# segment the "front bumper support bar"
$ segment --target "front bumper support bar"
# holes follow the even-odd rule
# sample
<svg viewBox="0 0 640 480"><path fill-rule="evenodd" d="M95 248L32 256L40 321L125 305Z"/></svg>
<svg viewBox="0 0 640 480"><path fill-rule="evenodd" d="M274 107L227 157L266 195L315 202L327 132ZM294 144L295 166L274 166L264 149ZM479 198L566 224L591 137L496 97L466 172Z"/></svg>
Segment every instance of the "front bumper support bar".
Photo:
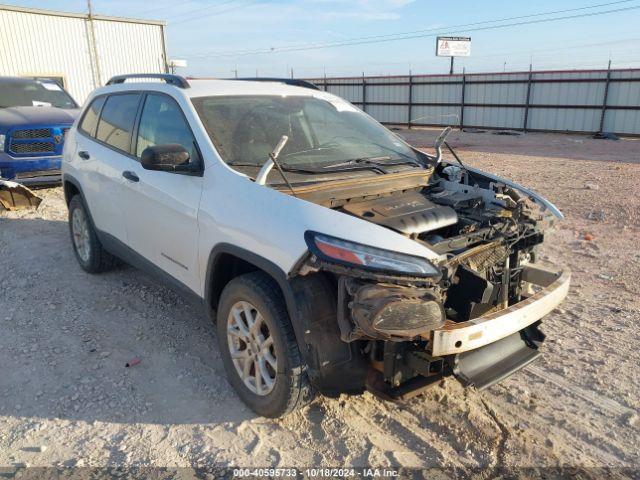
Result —
<svg viewBox="0 0 640 480"><path fill-rule="evenodd" d="M526 299L502 310L484 315L468 321L457 323L448 320L444 326L433 331L430 338L432 347L431 355L435 357L460 354L491 344L522 330L539 320L557 307L564 299L568 293L571 273L568 269L557 272L532 264L524 267L522 273L522 280L538 290Z"/></svg>

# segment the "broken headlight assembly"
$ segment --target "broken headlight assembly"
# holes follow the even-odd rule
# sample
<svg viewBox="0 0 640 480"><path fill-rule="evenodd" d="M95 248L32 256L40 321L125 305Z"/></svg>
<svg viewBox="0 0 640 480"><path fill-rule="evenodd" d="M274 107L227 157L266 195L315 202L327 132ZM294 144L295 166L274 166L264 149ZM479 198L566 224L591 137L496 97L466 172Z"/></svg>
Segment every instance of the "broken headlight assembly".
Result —
<svg viewBox="0 0 640 480"><path fill-rule="evenodd" d="M305 239L311 253L323 261L356 268L395 275L399 274L420 277L436 277L440 275L440 271L426 259L419 257L364 245L308 230L305 234Z"/></svg>

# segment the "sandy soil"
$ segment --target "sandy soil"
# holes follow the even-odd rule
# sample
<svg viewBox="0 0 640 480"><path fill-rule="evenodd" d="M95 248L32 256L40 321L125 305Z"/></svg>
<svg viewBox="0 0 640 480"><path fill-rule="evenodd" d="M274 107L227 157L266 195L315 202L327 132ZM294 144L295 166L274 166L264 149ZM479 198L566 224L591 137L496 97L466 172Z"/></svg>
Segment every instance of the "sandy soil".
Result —
<svg viewBox="0 0 640 480"><path fill-rule="evenodd" d="M537 134L515 137L455 132L450 143L462 146L463 160L474 166L497 172L543 193L560 207L567 217L547 239L543 260L569 266L574 272L573 286L564 306L547 317L542 327L548 337L541 360L487 391L464 390L455 379L447 379L424 395L404 405L387 403L369 395L319 400L303 410L278 421L256 418L238 399L225 380L213 329L203 315L138 271L127 267L97 277L82 272L72 255L66 220L66 209L60 188L39 191L45 199L39 210L0 214L0 466L182 466L186 467L245 466L400 466L420 468L446 467L449 476L472 470L487 478L522 473L521 467L573 467L596 479L602 472L593 467L611 467L610 473L632 476L640 470L640 329L640 140L599 141L577 136ZM430 144L435 132L431 130L400 132L422 147ZM142 360L138 366L125 369L125 363L135 356Z"/></svg>

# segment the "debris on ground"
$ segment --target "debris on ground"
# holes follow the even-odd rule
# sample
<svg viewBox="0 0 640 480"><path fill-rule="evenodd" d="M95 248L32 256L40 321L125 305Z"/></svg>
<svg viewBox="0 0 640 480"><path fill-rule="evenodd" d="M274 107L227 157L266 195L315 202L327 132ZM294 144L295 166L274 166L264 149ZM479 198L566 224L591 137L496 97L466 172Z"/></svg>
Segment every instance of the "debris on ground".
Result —
<svg viewBox="0 0 640 480"><path fill-rule="evenodd" d="M135 366L141 363L141 359L137 357L135 357L125 364L125 367L127 367L127 368Z"/></svg>
<svg viewBox="0 0 640 480"><path fill-rule="evenodd" d="M32 190L16 182L5 180L0 178L0 205L7 210L16 210L30 208L37 208L42 201Z"/></svg>
<svg viewBox="0 0 640 480"><path fill-rule="evenodd" d="M511 130L498 130L492 132L493 135L512 136L521 136L525 133L519 131Z"/></svg>
<svg viewBox="0 0 640 480"><path fill-rule="evenodd" d="M464 128L462 131L466 133L480 134L485 133L486 133L486 130L482 129L474 128Z"/></svg>
<svg viewBox="0 0 640 480"><path fill-rule="evenodd" d="M605 213L602 209L598 211L593 210L588 213L587 215L587 219L592 220L601 221L602 223L605 219Z"/></svg>
<svg viewBox="0 0 640 480"><path fill-rule="evenodd" d="M594 139L599 139L614 140L616 141L620 139L619 136L614 133L608 132L598 132L592 135L593 140Z"/></svg>

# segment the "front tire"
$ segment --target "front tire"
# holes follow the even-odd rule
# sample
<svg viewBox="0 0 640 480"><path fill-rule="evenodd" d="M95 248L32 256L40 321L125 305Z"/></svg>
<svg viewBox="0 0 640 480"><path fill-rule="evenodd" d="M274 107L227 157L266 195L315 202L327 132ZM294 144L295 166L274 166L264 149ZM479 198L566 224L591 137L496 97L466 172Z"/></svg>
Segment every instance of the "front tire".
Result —
<svg viewBox="0 0 640 480"><path fill-rule="evenodd" d="M229 381L240 397L254 412L265 417L276 418L287 414L309 403L315 394L310 384L281 292L276 282L263 272L252 272L235 278L226 286L221 295L217 313L217 333L220 350Z"/></svg>
<svg viewBox="0 0 640 480"><path fill-rule="evenodd" d="M116 265L117 259L105 250L99 240L96 233L81 195L75 195L71 200L69 204L69 226L73 250L76 258L81 267L86 271L90 273L100 273L111 269Z"/></svg>

